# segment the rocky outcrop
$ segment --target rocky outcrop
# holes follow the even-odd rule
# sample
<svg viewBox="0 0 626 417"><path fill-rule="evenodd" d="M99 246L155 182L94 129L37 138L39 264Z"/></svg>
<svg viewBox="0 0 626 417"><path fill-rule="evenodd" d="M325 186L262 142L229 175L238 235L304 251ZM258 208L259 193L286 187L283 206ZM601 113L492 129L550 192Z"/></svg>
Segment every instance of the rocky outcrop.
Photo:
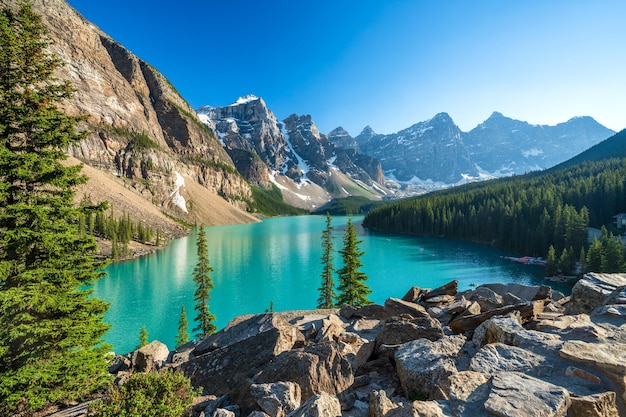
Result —
<svg viewBox="0 0 626 417"><path fill-rule="evenodd" d="M171 354L167 366L183 371L214 400L202 405L205 415L284 416L306 415L384 417L422 415L449 417L498 416L612 417L626 413L626 317L604 314L602 306L588 314L572 310L585 296L580 292L567 297L541 286L505 285L493 284L458 293L458 283L452 282L434 290L413 287L403 299L390 298L382 305L373 304L357 309L346 305L338 310L296 311L239 317L223 330L195 344L190 344ZM596 285L603 286L620 282L620 275L595 275ZM118 378L137 366L116 358ZM486 296L498 301L485 312L474 299ZM603 306L621 300L619 292L611 291ZM464 322L472 326L451 327L445 323ZM529 315L523 306L533 305Z"/></svg>
<svg viewBox="0 0 626 417"><path fill-rule="evenodd" d="M278 120L262 98L250 95L241 98L231 105L223 107L204 106L196 110L208 129L214 129L221 142L239 170L251 183L265 187L269 186L268 181L280 183L282 177L287 178L293 183L293 190L281 184L280 188L286 201L290 201L290 194L296 194L305 200L313 200L310 209L313 205L320 206L316 194L320 188L327 194L323 204L332 197L345 197L349 195L364 195L375 200L384 194L384 177L380 164L376 159L358 152L354 149L343 149L336 146L323 134L318 130L311 116L293 114L282 121ZM306 187L311 183L318 187ZM265 165L265 169L261 168L261 163ZM345 186L351 183L355 186Z"/></svg>
<svg viewBox="0 0 626 417"><path fill-rule="evenodd" d="M32 2L34 11L40 14L53 42L50 48L65 64L58 71L57 78L70 81L75 91L72 98L64 106L68 114L87 117L80 128L88 133L80 144L67 150L70 155L108 175L143 198L143 204L156 207L174 217L193 223L215 224L216 220L200 204L203 200L217 196L231 203L232 213L244 211L252 197L249 185L243 177L237 174L234 164L215 136L205 128L189 105L160 73L82 17L63 0L36 0ZM204 187L203 195L191 195L184 187L175 192L179 176ZM100 181L94 181L88 193L93 200L99 200L108 190L100 190ZM184 208L173 199L174 195L197 202ZM16 6L17 0L2 0L1 5ZM138 215L128 212L134 221L145 220Z"/></svg>
<svg viewBox="0 0 626 417"><path fill-rule="evenodd" d="M477 177L478 172L463 141L460 130L446 113L440 113L427 121L418 123L408 128L393 134L385 135L375 134L371 128L366 128L356 139L359 151L376 158L381 162L383 170L390 177L404 183L429 182L448 184L457 183L465 177Z"/></svg>

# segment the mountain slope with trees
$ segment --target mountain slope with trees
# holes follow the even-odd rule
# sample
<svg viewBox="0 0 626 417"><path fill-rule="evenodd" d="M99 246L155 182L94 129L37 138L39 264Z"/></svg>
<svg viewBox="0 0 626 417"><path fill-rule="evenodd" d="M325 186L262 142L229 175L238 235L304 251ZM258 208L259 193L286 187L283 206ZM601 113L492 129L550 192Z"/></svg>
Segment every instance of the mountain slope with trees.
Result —
<svg viewBox="0 0 626 417"><path fill-rule="evenodd" d="M367 215L363 223L364 227L391 232L465 239L490 244L520 253L539 256L546 255L551 244L559 254L566 248L578 254L587 244L587 226L597 227L610 224L614 215L626 211L626 158L614 158L602 159L602 155L609 156L615 147L626 149L626 131L622 131L591 150L588 162L584 154L580 158L585 161L569 166L565 164L562 168L515 177L472 184L394 203L374 210Z"/></svg>

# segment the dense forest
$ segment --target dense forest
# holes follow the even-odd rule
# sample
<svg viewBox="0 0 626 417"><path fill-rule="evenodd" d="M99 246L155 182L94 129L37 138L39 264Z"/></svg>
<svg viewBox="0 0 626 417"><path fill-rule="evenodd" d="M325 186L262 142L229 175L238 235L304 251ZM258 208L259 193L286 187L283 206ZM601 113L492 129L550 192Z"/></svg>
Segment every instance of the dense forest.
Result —
<svg viewBox="0 0 626 417"><path fill-rule="evenodd" d="M614 215L626 211L626 157L602 159L609 155L614 156L626 149L626 130L607 140L605 145L591 148L592 153L585 159L584 154L576 158L584 161L574 164L566 163L547 171L467 185L397 202L371 211L364 220L363 225L371 229L400 233L456 238L485 243L526 255L546 256L552 245L557 254L565 250L578 254L588 247L587 227L610 227Z"/></svg>

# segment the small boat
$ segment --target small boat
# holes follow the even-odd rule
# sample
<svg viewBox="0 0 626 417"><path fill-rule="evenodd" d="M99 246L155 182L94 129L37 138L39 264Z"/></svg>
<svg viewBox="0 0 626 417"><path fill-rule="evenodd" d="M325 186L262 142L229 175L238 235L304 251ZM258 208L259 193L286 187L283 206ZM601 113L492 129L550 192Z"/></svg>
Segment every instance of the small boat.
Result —
<svg viewBox="0 0 626 417"><path fill-rule="evenodd" d="M525 256L523 257L513 257L507 256L502 258L507 259L514 262L519 263L526 265L546 266L547 262L545 259L538 257Z"/></svg>

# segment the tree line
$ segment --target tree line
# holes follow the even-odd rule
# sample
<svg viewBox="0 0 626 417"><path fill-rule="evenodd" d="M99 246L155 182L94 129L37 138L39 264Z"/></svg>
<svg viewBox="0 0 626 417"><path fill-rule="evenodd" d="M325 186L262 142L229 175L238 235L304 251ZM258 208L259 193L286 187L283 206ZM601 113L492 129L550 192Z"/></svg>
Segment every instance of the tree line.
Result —
<svg viewBox="0 0 626 417"><path fill-rule="evenodd" d="M551 246L558 257L565 251L573 252L577 258L582 250L587 250L587 227L600 227L610 223L615 214L626 211L626 158L616 158L599 161L586 162L564 169L472 184L397 202L376 209L367 214L363 222L364 227L392 232L463 239L492 245L519 253L536 256L546 256Z"/></svg>

